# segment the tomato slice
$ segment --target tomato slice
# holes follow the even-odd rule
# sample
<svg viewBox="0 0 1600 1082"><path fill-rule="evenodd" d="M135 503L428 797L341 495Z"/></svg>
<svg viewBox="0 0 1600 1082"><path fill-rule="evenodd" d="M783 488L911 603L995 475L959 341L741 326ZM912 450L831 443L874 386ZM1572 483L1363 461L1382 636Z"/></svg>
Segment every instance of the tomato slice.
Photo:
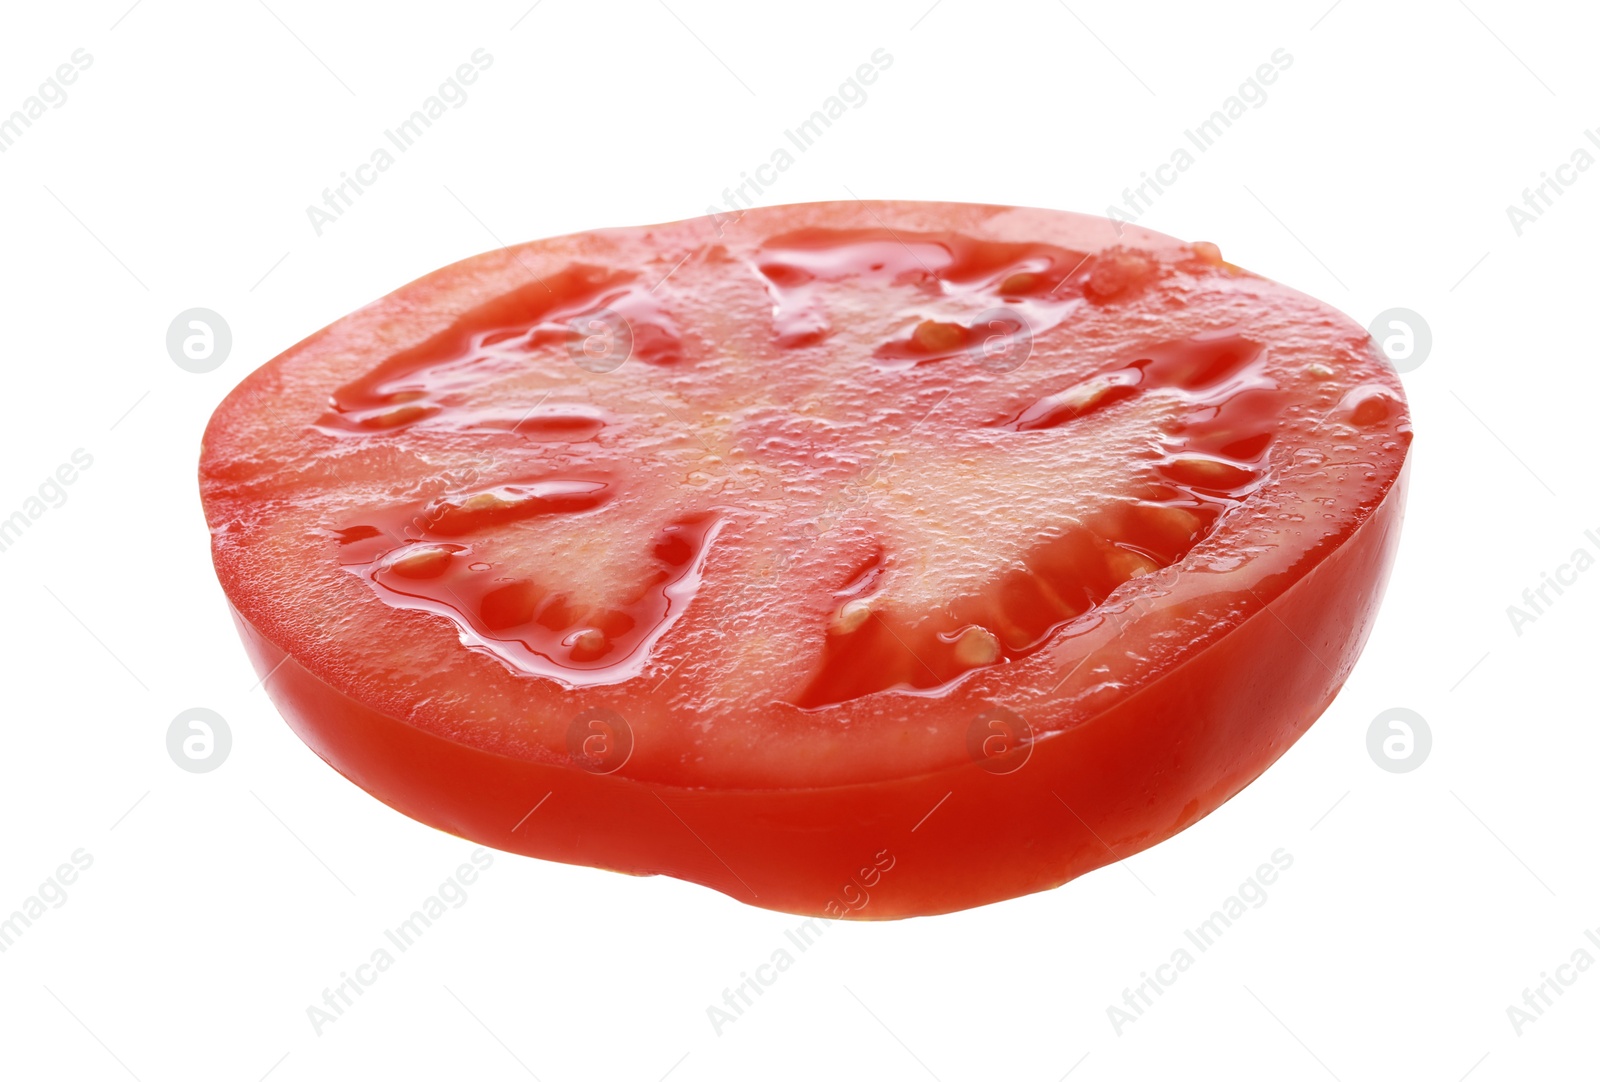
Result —
<svg viewBox="0 0 1600 1082"><path fill-rule="evenodd" d="M445 267L320 331L251 374L214 413L199 471L217 571L255 665L293 728L333 767L406 815L478 842L538 857L697 881L754 904L798 913L877 918L944 912L1048 888L1165 839L1219 806L1271 764L1330 703L1365 642L1399 532L1410 424L1398 379L1360 327L1327 305L1223 262L1215 247L1060 211L940 203L815 203L538 241Z"/></svg>

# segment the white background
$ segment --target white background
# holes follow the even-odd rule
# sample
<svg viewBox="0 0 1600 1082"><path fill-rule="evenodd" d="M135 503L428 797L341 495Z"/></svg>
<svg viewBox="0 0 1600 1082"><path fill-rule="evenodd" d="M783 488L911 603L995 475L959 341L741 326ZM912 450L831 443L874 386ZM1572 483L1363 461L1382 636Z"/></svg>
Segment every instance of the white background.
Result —
<svg viewBox="0 0 1600 1082"><path fill-rule="evenodd" d="M21 1078L853 1079L1504 1079L1593 1077L1600 965L1518 1034L1506 1011L1600 929L1594 674L1600 571L1587 572L1519 635L1506 611L1600 529L1594 479L1597 168L1518 235L1505 212L1598 126L1594 16L1575 5L1474 1L1124 5L1094 1L789 4L505 2L454 5L119 1L5 6L0 27L0 117L82 47L94 63L0 158L0 312L5 350L0 518L18 509L76 448L94 463L0 560L6 713L0 755L0 917L22 902L79 848L94 864L0 959L0 1075ZM1433 353L1405 379L1417 431L1404 543L1374 636L1346 689L1308 735L1248 791L1176 839L1058 890L941 918L833 927L736 1022L716 1032L706 1013L800 922L691 885L498 856L468 897L319 1037L305 1013L473 850L388 810L325 767L283 725L246 662L213 577L194 478L200 433L214 404L247 372L305 335L428 270L501 242L702 214L880 47L894 64L761 201L925 197L1103 212L1280 47L1293 66L1139 221L1329 300L1363 324L1388 307L1414 308L1433 327ZM480 46L495 62L454 109L319 238L304 212ZM1295 859L1267 896L1120 1035L1106 1013L1279 847ZM1381 771L1365 750L1369 722L1392 706L1420 711L1433 731L1432 755L1411 774ZM232 325L233 354L212 374L180 371L163 344L174 315L203 305ZM215 773L179 771L164 746L172 717L200 705L227 717L235 745Z"/></svg>

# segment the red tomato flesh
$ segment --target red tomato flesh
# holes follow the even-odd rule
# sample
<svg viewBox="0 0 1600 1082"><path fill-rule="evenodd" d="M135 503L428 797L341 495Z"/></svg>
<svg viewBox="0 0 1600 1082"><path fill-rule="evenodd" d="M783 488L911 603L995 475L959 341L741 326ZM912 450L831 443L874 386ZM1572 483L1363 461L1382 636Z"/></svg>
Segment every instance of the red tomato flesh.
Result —
<svg viewBox="0 0 1600 1082"><path fill-rule="evenodd" d="M1214 247L1068 213L959 203L814 203L545 240L478 256L434 273L322 330L251 374L217 410L205 435L200 480L218 574L265 686L303 740L348 778L409 816L478 842L543 858L691 880L772 909L837 917L887 918L950 911L1055 886L1171 836L1230 798L1278 757L1333 699L1365 642L1398 537L1410 426L1400 382L1361 328L1327 305L1223 262Z"/></svg>

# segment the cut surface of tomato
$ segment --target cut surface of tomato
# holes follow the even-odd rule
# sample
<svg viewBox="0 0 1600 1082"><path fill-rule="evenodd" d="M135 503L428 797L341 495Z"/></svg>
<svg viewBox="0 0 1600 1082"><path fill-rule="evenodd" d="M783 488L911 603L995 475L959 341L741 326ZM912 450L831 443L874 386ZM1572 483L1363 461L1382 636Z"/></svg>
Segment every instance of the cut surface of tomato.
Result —
<svg viewBox="0 0 1600 1082"><path fill-rule="evenodd" d="M447 266L317 333L248 376L211 418L199 472L217 572L265 686L303 740L344 775L409 816L476 841L532 856L701 882L755 905L808 914L880 918L944 912L1048 888L1162 840L1210 812L1269 766L1331 702L1365 642L1398 537L1411 425L1398 379L1361 327L1323 303L1223 262L1215 247L1065 212L964 204L856 202L807 204L537 241Z"/></svg>

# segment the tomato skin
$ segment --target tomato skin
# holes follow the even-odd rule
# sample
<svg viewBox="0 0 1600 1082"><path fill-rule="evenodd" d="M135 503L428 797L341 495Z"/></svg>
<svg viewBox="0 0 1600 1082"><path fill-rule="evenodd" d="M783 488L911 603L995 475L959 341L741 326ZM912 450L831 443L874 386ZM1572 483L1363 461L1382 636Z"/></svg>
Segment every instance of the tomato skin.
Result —
<svg viewBox="0 0 1600 1082"><path fill-rule="evenodd" d="M401 812L437 828L505 851L636 874L665 874L709 886L743 902L779 911L836 918L889 919L949 912L1050 888L1163 841L1214 810L1270 766L1322 713L1347 678L1367 638L1398 543L1408 465L1371 513L1305 574L1232 630L1166 674L1091 719L1037 741L1027 762L1011 774L993 774L976 763L893 781L825 788L748 790L673 787L502 756L443 739L363 705L322 681L233 611L250 656L274 702L308 746L353 782Z"/></svg>

